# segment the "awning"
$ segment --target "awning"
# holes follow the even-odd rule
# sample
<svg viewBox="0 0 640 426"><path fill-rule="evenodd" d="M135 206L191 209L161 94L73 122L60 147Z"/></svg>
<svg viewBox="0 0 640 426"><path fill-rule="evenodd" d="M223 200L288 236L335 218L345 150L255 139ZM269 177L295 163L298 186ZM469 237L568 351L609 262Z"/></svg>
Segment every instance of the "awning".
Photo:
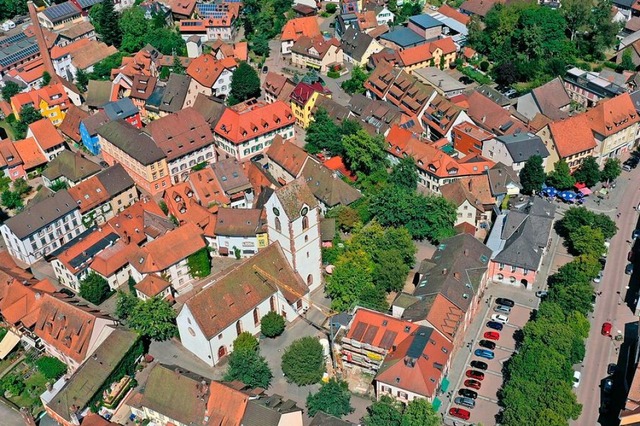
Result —
<svg viewBox="0 0 640 426"><path fill-rule="evenodd" d="M306 65L308 68L317 69L315 70L320 70L321 68L321 66L313 63L307 62Z"/></svg>
<svg viewBox="0 0 640 426"><path fill-rule="evenodd" d="M450 380L446 377L442 380L440 388L441 392L446 392L448 389L450 385Z"/></svg>
<svg viewBox="0 0 640 426"><path fill-rule="evenodd" d="M436 398L434 398L432 405L434 410L438 411L440 407L442 403L442 402L437 396Z"/></svg>
<svg viewBox="0 0 640 426"><path fill-rule="evenodd" d="M587 195L591 194L592 192L589 188L585 187L580 189L580 193L581 193L586 196Z"/></svg>
<svg viewBox="0 0 640 426"><path fill-rule="evenodd" d="M13 350L20 340L20 336L19 336L10 330L9 329L7 333L0 343L0 359L3 359Z"/></svg>

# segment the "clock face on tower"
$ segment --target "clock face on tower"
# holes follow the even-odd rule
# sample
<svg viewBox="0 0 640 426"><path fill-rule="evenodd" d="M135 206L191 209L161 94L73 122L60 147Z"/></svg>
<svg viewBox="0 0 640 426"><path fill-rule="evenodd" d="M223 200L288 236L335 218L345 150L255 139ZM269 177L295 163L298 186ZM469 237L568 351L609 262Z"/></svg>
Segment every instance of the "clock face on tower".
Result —
<svg viewBox="0 0 640 426"><path fill-rule="evenodd" d="M301 210L301 214L302 216L306 216L308 212L308 207L303 207Z"/></svg>
<svg viewBox="0 0 640 426"><path fill-rule="evenodd" d="M277 207L273 207L273 213L277 216L281 215L280 214L280 212L278 208Z"/></svg>

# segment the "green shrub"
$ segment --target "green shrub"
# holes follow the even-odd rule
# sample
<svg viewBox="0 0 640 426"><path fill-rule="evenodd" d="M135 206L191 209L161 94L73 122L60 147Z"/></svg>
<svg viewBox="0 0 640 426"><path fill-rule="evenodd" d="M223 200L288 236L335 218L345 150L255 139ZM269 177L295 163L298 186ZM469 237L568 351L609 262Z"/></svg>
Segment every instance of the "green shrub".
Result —
<svg viewBox="0 0 640 426"><path fill-rule="evenodd" d="M56 380L67 372L67 366L62 362L56 358L48 356L40 357L36 362L36 367L47 379L51 379Z"/></svg>
<svg viewBox="0 0 640 426"><path fill-rule="evenodd" d="M271 311L264 316L261 320L261 333L265 336L271 338L277 337L282 334L285 328L285 321L283 317L279 314L275 312Z"/></svg>
<svg viewBox="0 0 640 426"><path fill-rule="evenodd" d="M332 70L327 73L327 77L335 79L340 77L340 73L338 71L334 71Z"/></svg>
<svg viewBox="0 0 640 426"><path fill-rule="evenodd" d="M330 14L331 14L335 13L337 9L337 5L334 3L328 3L325 7L326 12Z"/></svg>

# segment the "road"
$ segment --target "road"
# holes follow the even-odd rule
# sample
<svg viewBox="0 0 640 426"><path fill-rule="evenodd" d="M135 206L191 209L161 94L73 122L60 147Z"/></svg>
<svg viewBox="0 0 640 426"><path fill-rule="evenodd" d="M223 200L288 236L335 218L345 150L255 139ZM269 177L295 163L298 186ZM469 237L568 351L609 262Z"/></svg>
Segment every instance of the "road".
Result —
<svg viewBox="0 0 640 426"><path fill-rule="evenodd" d="M637 222L638 215L634 208L640 200L640 192L636 183L640 176L640 169L636 169L629 173L625 171L618 181L618 187L615 191L622 190L609 210L602 206L601 211L608 211L615 218L615 205L619 208L620 217L616 219L619 230L612 240L603 278L597 290L603 292L597 299L596 305L591 321L591 328L586 345L586 356L581 367L582 372L581 383L577 391L578 402L583 405L582 415L571 425L617 424L616 420L618 411L613 407L609 418L599 418L599 408L601 404L601 382L606 376L607 364L617 361L619 346L614 340L601 335L601 327L604 322L610 322L614 325L612 335L625 330L625 324L637 319L625 302L629 277L623 272L627 263L627 254L631 248L629 240ZM617 387L620 391L622 386Z"/></svg>
<svg viewBox="0 0 640 426"><path fill-rule="evenodd" d="M9 407L2 402L0 402L0 423L3 426L24 426L25 424L20 414L14 409Z"/></svg>

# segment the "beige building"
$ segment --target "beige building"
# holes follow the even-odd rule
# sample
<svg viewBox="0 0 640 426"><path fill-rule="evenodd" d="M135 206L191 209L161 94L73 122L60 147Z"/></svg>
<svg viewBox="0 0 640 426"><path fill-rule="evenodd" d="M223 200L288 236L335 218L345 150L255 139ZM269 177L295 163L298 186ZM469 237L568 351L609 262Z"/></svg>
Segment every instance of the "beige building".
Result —
<svg viewBox="0 0 640 426"><path fill-rule="evenodd" d="M342 66L344 61L343 51L338 40L334 38L326 40L321 35L313 38L303 36L296 41L291 49L292 57L291 56L292 64L301 68L309 68L317 70L323 73L330 71L331 67L335 65Z"/></svg>
<svg viewBox="0 0 640 426"><path fill-rule="evenodd" d="M576 170L587 156L592 156L597 145L585 114L581 114L564 120L561 120L550 123L537 132L537 134L543 142L549 153L546 163L545 170L547 173L553 170L555 163L561 159L566 161L572 171Z"/></svg>

